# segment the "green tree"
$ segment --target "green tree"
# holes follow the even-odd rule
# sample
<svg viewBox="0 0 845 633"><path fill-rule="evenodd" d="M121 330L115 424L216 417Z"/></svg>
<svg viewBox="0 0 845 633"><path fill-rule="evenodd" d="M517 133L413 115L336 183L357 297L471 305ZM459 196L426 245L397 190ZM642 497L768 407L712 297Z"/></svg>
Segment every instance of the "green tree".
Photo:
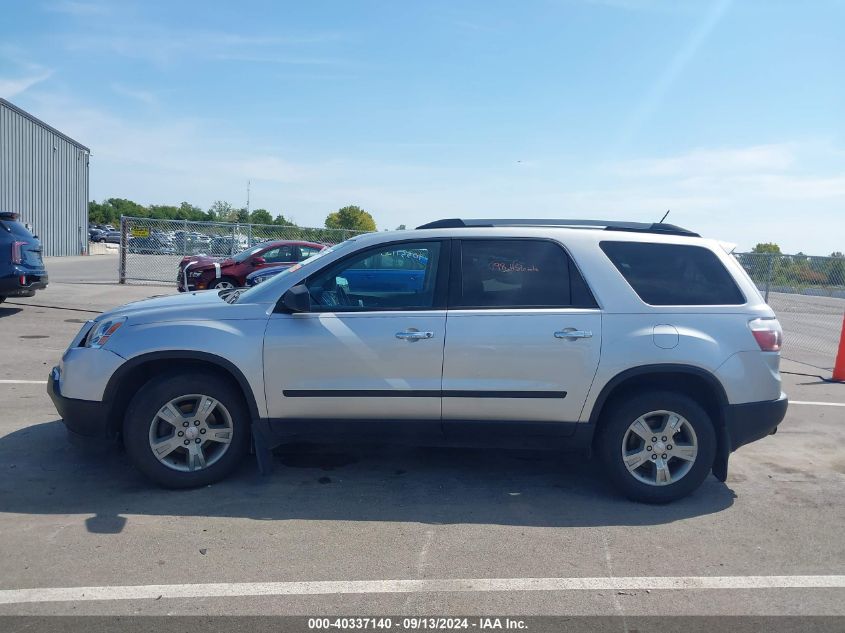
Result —
<svg viewBox="0 0 845 633"><path fill-rule="evenodd" d="M236 211L232 204L224 201L217 200L210 206L208 213L211 220L221 222L229 222L236 218Z"/></svg>
<svg viewBox="0 0 845 633"><path fill-rule="evenodd" d="M296 226L295 223L285 218L284 214L277 214L273 221L273 225L284 226Z"/></svg>
<svg viewBox="0 0 845 633"><path fill-rule="evenodd" d="M781 254L781 250L779 246L775 243L759 243L753 247L752 252L755 253L766 253Z"/></svg>
<svg viewBox="0 0 845 633"><path fill-rule="evenodd" d="M150 218L159 219L172 219L178 217L179 212L179 208L169 205L150 205L148 209Z"/></svg>
<svg viewBox="0 0 845 633"><path fill-rule="evenodd" d="M351 205L342 208L335 212L328 215L325 221L326 228L341 229L346 229L369 232L376 230L376 225L374 220L370 214L357 206Z"/></svg>
<svg viewBox="0 0 845 633"><path fill-rule="evenodd" d="M116 226L119 222L122 215L137 217L149 217L149 212L147 208L133 201L119 198L109 198L100 203L92 200L89 204L89 220L98 223L109 223Z"/></svg>
<svg viewBox="0 0 845 633"><path fill-rule="evenodd" d="M273 219L271 215L267 210L263 209L256 209L249 214L249 222L255 224L273 224Z"/></svg>
<svg viewBox="0 0 845 633"><path fill-rule="evenodd" d="M184 219L194 221L199 221L208 220L209 216L201 208L184 201L183 200L178 209L176 215L173 219Z"/></svg>
<svg viewBox="0 0 845 633"><path fill-rule="evenodd" d="M401 224L395 229L398 230L406 230L406 226L405 224Z"/></svg>
<svg viewBox="0 0 845 633"><path fill-rule="evenodd" d="M834 259L829 260L829 268L827 272L827 282L832 285L837 285L841 286L845 285L845 254L839 251L831 253L830 257Z"/></svg>
<svg viewBox="0 0 845 633"><path fill-rule="evenodd" d="M249 223L250 215L246 208L242 208L238 209L235 215L235 220L239 223Z"/></svg>

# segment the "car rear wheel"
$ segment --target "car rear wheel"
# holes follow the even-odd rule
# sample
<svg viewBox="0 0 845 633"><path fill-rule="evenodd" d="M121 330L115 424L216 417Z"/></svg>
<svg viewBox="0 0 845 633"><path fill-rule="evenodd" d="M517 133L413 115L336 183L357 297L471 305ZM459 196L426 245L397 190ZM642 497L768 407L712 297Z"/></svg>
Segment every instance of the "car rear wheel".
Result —
<svg viewBox="0 0 845 633"><path fill-rule="evenodd" d="M124 441L130 460L147 477L162 486L170 488L186 488L210 484L224 478L241 461L249 446L248 411L238 390L226 380L214 374L202 373L186 376L182 373L172 373L152 379L141 388L131 402L124 421Z"/></svg>
<svg viewBox="0 0 845 633"><path fill-rule="evenodd" d="M226 289L232 289L238 287L236 280L229 277L223 277L213 281L208 285L209 289L217 289L221 290Z"/></svg>
<svg viewBox="0 0 845 633"><path fill-rule="evenodd" d="M699 487L711 470L716 451L716 437L712 421L704 409L692 399L682 394L671 392L657 392L633 397L616 406L608 413L599 441L599 449L609 478L620 491L633 500L651 503L666 503L688 495Z"/></svg>

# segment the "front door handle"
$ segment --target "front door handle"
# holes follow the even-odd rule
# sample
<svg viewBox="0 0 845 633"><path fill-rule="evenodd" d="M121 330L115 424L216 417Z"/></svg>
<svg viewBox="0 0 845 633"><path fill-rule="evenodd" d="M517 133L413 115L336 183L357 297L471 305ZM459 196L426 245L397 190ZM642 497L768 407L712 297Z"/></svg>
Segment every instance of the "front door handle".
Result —
<svg viewBox="0 0 845 633"><path fill-rule="evenodd" d="M430 331L420 331L412 329L404 331L398 332L394 335L398 339L413 341L433 338L434 333Z"/></svg>
<svg viewBox="0 0 845 633"><path fill-rule="evenodd" d="M579 330L572 328L567 328L561 331L556 331L554 334L555 338L564 339L576 339L591 338L593 335L591 331L583 330Z"/></svg>

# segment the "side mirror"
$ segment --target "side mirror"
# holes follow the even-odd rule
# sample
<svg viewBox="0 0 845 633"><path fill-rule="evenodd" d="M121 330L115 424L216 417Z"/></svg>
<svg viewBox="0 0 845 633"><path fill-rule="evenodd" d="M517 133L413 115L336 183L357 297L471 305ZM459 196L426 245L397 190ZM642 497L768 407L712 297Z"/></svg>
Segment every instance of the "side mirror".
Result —
<svg viewBox="0 0 845 633"><path fill-rule="evenodd" d="M265 258L259 256L252 258L252 264L255 266L262 265L266 263L266 262Z"/></svg>
<svg viewBox="0 0 845 633"><path fill-rule="evenodd" d="M305 285L301 284L292 288L285 292L281 299L281 304L284 308L286 312L293 313L309 312L311 309L311 299L309 291Z"/></svg>

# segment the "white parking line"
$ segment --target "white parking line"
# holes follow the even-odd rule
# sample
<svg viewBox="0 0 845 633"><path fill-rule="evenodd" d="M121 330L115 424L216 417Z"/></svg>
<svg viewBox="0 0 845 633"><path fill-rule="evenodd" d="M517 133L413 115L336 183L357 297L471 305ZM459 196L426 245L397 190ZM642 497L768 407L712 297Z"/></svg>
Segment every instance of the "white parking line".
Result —
<svg viewBox="0 0 845 633"><path fill-rule="evenodd" d="M0 384L47 384L47 380L0 380Z"/></svg>
<svg viewBox="0 0 845 633"><path fill-rule="evenodd" d="M845 407L845 403L826 402L808 401L798 401L790 400L789 403L791 405L795 404L798 405L805 405L824 406Z"/></svg>
<svg viewBox="0 0 845 633"><path fill-rule="evenodd" d="M640 590L775 589L845 589L845 575L807 575L801 576L747 576L625 577L444 579L423 579L226 583L50 588L0 590L0 604L51 602L101 601L170 598L327 595L456 592L602 591Z"/></svg>

